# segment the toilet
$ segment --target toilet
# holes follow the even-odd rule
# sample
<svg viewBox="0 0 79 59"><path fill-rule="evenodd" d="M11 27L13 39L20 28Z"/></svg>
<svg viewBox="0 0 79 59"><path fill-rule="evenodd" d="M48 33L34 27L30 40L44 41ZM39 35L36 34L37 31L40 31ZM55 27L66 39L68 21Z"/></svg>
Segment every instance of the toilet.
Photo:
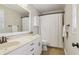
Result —
<svg viewBox="0 0 79 59"><path fill-rule="evenodd" d="M43 51L47 51L47 41L46 40L42 40L42 49Z"/></svg>

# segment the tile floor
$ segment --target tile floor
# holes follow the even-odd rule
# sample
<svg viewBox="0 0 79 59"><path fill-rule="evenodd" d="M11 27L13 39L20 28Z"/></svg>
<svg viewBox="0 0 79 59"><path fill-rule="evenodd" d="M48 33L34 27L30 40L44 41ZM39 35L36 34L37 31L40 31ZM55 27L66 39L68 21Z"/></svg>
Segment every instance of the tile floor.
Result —
<svg viewBox="0 0 79 59"><path fill-rule="evenodd" d="M43 50L42 55L66 55L64 53L64 49L60 48L56 48L48 47L47 53L45 50L44 52Z"/></svg>

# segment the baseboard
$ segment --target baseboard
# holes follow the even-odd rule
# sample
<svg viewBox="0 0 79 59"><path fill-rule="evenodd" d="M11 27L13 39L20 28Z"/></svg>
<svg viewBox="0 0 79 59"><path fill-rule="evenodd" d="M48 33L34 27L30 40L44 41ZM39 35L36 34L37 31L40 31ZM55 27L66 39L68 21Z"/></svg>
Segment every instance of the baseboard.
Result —
<svg viewBox="0 0 79 59"><path fill-rule="evenodd" d="M59 47L47 45L47 47L54 48L62 48L64 47Z"/></svg>
<svg viewBox="0 0 79 59"><path fill-rule="evenodd" d="M65 55L68 55L67 51L65 50L67 49L64 49Z"/></svg>

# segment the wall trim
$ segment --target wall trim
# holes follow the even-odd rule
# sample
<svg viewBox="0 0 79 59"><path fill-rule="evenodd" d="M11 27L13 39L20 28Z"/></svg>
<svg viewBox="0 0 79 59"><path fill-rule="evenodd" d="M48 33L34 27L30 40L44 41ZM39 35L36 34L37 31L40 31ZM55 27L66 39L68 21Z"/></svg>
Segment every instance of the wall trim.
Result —
<svg viewBox="0 0 79 59"><path fill-rule="evenodd" d="M69 55L68 54L66 50L65 48L64 51L65 55Z"/></svg>
<svg viewBox="0 0 79 59"><path fill-rule="evenodd" d="M48 15L52 14L56 14L63 13L64 15L64 12L54 12L52 13L42 14L38 16Z"/></svg>

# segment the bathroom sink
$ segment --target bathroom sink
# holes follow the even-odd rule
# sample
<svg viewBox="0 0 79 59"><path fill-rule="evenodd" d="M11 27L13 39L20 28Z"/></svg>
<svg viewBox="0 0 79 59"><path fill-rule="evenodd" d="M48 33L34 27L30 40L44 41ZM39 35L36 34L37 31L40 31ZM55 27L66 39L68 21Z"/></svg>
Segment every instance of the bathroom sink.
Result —
<svg viewBox="0 0 79 59"><path fill-rule="evenodd" d="M14 42L9 42L1 44L0 45L0 51L2 51L7 50L7 49L15 46L20 44L20 42L18 41L12 41Z"/></svg>

